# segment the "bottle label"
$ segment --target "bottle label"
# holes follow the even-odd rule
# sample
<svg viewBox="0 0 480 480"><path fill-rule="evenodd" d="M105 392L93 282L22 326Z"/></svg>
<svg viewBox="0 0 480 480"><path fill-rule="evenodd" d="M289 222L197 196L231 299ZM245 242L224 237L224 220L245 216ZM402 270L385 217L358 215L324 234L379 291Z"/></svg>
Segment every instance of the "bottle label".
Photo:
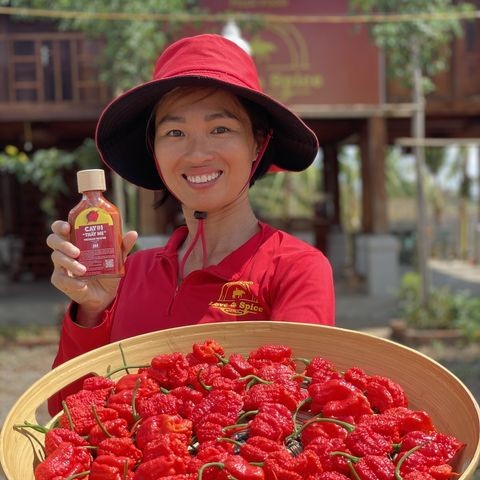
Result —
<svg viewBox="0 0 480 480"><path fill-rule="evenodd" d="M117 256L115 250L115 236L112 216L105 209L95 208L87 208L79 213L75 220L74 229L75 244L81 251L78 261L87 267L86 275L115 274L117 269L116 260Z"/></svg>

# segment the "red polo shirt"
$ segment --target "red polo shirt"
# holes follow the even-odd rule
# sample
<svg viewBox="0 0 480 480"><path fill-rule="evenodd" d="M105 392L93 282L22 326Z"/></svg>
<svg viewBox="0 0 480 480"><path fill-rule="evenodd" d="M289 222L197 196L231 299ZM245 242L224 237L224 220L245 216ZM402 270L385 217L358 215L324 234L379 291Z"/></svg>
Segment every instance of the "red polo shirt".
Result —
<svg viewBox="0 0 480 480"><path fill-rule="evenodd" d="M178 247L186 240L187 227L178 228L164 247L139 251L129 256L126 263L126 273L120 284L116 299L111 309L105 312L101 323L93 328L84 328L72 321L69 312L65 315L57 357L54 362L55 366L83 353L111 342L141 334L168 328L201 323L252 320L268 320L301 322L334 325L334 292L331 267L327 259L319 250L289 234L260 222L260 231L216 265L192 272L178 286Z"/></svg>

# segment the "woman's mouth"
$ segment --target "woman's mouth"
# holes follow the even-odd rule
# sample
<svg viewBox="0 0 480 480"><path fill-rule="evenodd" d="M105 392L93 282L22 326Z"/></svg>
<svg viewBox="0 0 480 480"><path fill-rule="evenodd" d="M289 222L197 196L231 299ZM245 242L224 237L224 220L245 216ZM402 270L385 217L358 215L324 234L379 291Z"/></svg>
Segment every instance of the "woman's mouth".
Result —
<svg viewBox="0 0 480 480"><path fill-rule="evenodd" d="M211 173L198 175L183 175L184 177L189 183L199 185L208 183L213 181L217 179L223 173L220 171L219 171Z"/></svg>

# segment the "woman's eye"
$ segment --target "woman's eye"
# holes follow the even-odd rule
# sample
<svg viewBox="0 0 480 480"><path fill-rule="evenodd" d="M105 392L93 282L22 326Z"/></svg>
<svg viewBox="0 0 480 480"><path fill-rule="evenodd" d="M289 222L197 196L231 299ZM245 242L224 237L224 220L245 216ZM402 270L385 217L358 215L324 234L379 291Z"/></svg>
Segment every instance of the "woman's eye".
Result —
<svg viewBox="0 0 480 480"><path fill-rule="evenodd" d="M230 131L230 129L226 127L220 126L222 127L215 127L217 128L213 129L213 133L225 133L229 131Z"/></svg>
<svg viewBox="0 0 480 480"><path fill-rule="evenodd" d="M183 135L182 131L177 129L175 129L168 131L166 134L166 136L175 137L179 137Z"/></svg>

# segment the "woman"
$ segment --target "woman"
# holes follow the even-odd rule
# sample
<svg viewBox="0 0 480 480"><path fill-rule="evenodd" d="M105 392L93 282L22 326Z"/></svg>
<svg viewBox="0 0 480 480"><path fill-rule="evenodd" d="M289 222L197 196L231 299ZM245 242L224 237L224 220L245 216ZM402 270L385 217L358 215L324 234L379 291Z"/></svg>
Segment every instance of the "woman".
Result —
<svg viewBox="0 0 480 480"><path fill-rule="evenodd" d="M312 164L318 150L317 137L294 113L262 92L255 66L250 56L231 41L217 35L205 34L180 40L165 50L157 61L152 81L132 89L113 101L102 114L97 127L96 142L103 161L126 180L144 188L167 191L181 202L186 224L175 231L165 247L140 251L128 257L123 279L81 278L86 269L76 259L80 251L69 242L69 224L56 221L46 242L51 248L54 267L52 283L73 301L64 318L58 353L54 366L89 350L120 339L161 329L200 323L251 320L274 320L334 325L334 292L330 265L320 251L283 232L258 221L248 200L248 188L273 165L285 170L300 171ZM136 232L128 232L123 239L124 256L130 252L137 237Z"/></svg>

